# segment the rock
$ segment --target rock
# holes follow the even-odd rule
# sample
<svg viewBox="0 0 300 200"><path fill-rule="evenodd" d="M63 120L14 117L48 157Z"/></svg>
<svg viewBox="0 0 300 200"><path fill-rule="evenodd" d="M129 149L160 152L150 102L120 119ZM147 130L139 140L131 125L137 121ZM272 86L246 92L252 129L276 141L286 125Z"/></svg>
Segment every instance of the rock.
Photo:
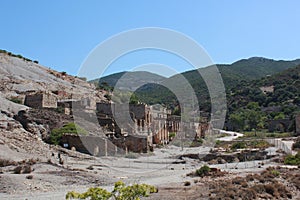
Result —
<svg viewBox="0 0 300 200"><path fill-rule="evenodd" d="M233 159L233 163L237 163L241 161L236 157Z"/></svg>

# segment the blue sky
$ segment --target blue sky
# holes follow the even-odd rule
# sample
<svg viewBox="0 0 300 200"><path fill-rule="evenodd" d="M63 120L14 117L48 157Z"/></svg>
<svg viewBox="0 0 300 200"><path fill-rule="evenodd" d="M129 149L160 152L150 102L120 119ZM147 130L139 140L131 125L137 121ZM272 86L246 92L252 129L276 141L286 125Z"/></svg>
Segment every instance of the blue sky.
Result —
<svg viewBox="0 0 300 200"><path fill-rule="evenodd" d="M175 30L187 35L203 46L215 63L231 63L239 59L255 56L261 56L276 59L291 59L300 58L300 11L300 1L253 0L249 1L233 1L218 0L204 1L196 0L192 1L158 0L116 1L112 0L108 1L92 0L83 1L75 0L50 1L30 0L1 1L0 8L1 17L0 48L37 60L43 65L59 71L65 71L71 74L76 75L82 63L89 53L100 43L111 36L130 29L146 27L161 27ZM178 71L184 71L190 68L188 64L174 56L150 51L118 59L109 73L119 71L128 70L135 66L150 62L166 64L173 67Z"/></svg>

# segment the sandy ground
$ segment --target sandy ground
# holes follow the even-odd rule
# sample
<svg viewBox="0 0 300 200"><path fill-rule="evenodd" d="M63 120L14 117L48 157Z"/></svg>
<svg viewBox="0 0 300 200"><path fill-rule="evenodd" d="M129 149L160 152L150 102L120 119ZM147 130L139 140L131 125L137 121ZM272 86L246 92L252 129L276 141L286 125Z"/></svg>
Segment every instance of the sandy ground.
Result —
<svg viewBox="0 0 300 200"><path fill-rule="evenodd" d="M33 166L34 170L31 174L33 175L33 180L26 179L26 174L17 174L5 173L1 175L0 183L5 184L6 188L2 188L0 195L0 199L64 199L67 192L73 190L84 192L88 188L94 186L99 186L111 190L114 182L122 180L126 183L145 183L157 186L166 186L180 184L186 181L191 181L191 177L186 175L205 164L201 161L185 158L185 163L177 159L178 155L193 153L205 154L209 152L210 148L205 147L189 148L184 148L183 151L180 147L172 146L163 148L156 149L154 153L145 155L132 159L121 157L106 157L83 159L79 159L75 157L64 157L65 161L64 166L47 164L48 163L38 163ZM259 161L253 161L251 162L224 164L211 166L223 169L234 174L260 171L263 169L258 167ZM264 168L273 164L265 162ZM93 166L93 170L88 170L88 166Z"/></svg>
<svg viewBox="0 0 300 200"><path fill-rule="evenodd" d="M18 161L24 159L39 158L39 162L31 166L34 170L30 174L33 178L27 179L28 174L13 174L14 165L2 168L2 174L0 174L0 199L29 199L27 200L53 199L57 200L64 199L67 192L73 190L83 192L92 187L102 187L112 191L114 183L119 180L123 180L126 184L139 183L145 183L153 185L163 189L166 193L171 192L176 188L181 191L178 195L178 199L182 199L182 194L187 194L196 191L192 188L182 190L183 183L187 181L193 182L192 177L186 175L205 165L205 163L197 159L193 159L186 157L178 159L179 156L185 154L198 154L199 157L209 153L212 147L205 147L183 148L171 145L160 148L156 148L155 151L147 154L134 154L133 158L127 158L123 156L107 157L94 157L76 152L66 150L61 155L64 161L63 165L58 164L58 157L57 153L51 156L51 152L55 152L56 147L50 147L41 144L38 149L31 152L39 152L39 154L26 154L17 149L12 150L6 146L4 141L0 148L0 157L8 159L13 157ZM210 165L210 167L215 167L227 172L231 175L244 175L248 173L258 173L268 167L278 165L268 160L262 161L255 161ZM225 132L232 135L220 139L231 140L241 135L233 132ZM268 154L276 154L277 148L272 147L267 149ZM168 198L154 195L152 199ZM205 191L205 183L201 190ZM31 142L30 137L27 142Z"/></svg>

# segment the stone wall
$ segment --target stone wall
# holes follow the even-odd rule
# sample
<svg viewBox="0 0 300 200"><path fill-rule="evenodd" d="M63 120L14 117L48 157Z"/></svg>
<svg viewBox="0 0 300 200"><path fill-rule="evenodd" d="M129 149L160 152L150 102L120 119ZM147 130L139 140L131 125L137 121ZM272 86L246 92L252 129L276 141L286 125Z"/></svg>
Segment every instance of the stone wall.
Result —
<svg viewBox="0 0 300 200"><path fill-rule="evenodd" d="M108 156L121 155L125 154L129 151L139 153L147 153L150 148L147 137L143 137L128 135L130 136L119 138L105 138L94 136L79 136L72 134L65 134L62 138L62 145L69 149L74 148L78 151L84 153L96 156Z"/></svg>
<svg viewBox="0 0 300 200"><path fill-rule="evenodd" d="M38 94L26 95L25 98L24 104L27 106L34 108L57 108L57 100L55 96L49 93L36 93Z"/></svg>

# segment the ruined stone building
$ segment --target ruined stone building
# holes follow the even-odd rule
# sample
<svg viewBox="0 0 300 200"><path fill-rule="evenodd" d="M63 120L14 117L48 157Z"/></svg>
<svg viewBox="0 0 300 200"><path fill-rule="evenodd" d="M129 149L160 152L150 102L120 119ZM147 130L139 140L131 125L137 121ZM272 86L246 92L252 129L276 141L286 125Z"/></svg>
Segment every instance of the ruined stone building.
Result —
<svg viewBox="0 0 300 200"><path fill-rule="evenodd" d="M97 110L100 124L108 127L118 135L132 135L147 136L149 141L149 145L156 144L167 144L169 141L169 129L168 116L170 115L170 111L158 105L153 106L149 106L145 104L139 104L121 105L110 103L97 103ZM119 116L123 114L126 110L129 114L131 119L123 119L122 116L120 117L122 122L119 125L120 121ZM103 120L108 123L110 122L114 124L103 124ZM130 122L126 122L126 120L131 120ZM112 119L107 121L107 118ZM129 117L125 115L124 118ZM117 122L115 118L118 118Z"/></svg>
<svg viewBox="0 0 300 200"><path fill-rule="evenodd" d="M72 113L72 111L76 110L76 109L81 111L83 110L86 112L91 111L95 111L96 107L96 103L92 98L84 97L86 98L76 99L68 99L58 100L57 102L57 106L62 109L63 109L65 114L71 115Z"/></svg>
<svg viewBox="0 0 300 200"><path fill-rule="evenodd" d="M168 117L171 113L170 111L163 107L159 105L153 105L151 108L152 114L151 125L151 129L153 137L153 143L156 144L168 144L170 140L169 135L169 128Z"/></svg>
<svg viewBox="0 0 300 200"><path fill-rule="evenodd" d="M57 99L56 95L52 94L53 93L43 92L37 92L39 93L31 94L25 96L24 105L34 108L57 108Z"/></svg>

